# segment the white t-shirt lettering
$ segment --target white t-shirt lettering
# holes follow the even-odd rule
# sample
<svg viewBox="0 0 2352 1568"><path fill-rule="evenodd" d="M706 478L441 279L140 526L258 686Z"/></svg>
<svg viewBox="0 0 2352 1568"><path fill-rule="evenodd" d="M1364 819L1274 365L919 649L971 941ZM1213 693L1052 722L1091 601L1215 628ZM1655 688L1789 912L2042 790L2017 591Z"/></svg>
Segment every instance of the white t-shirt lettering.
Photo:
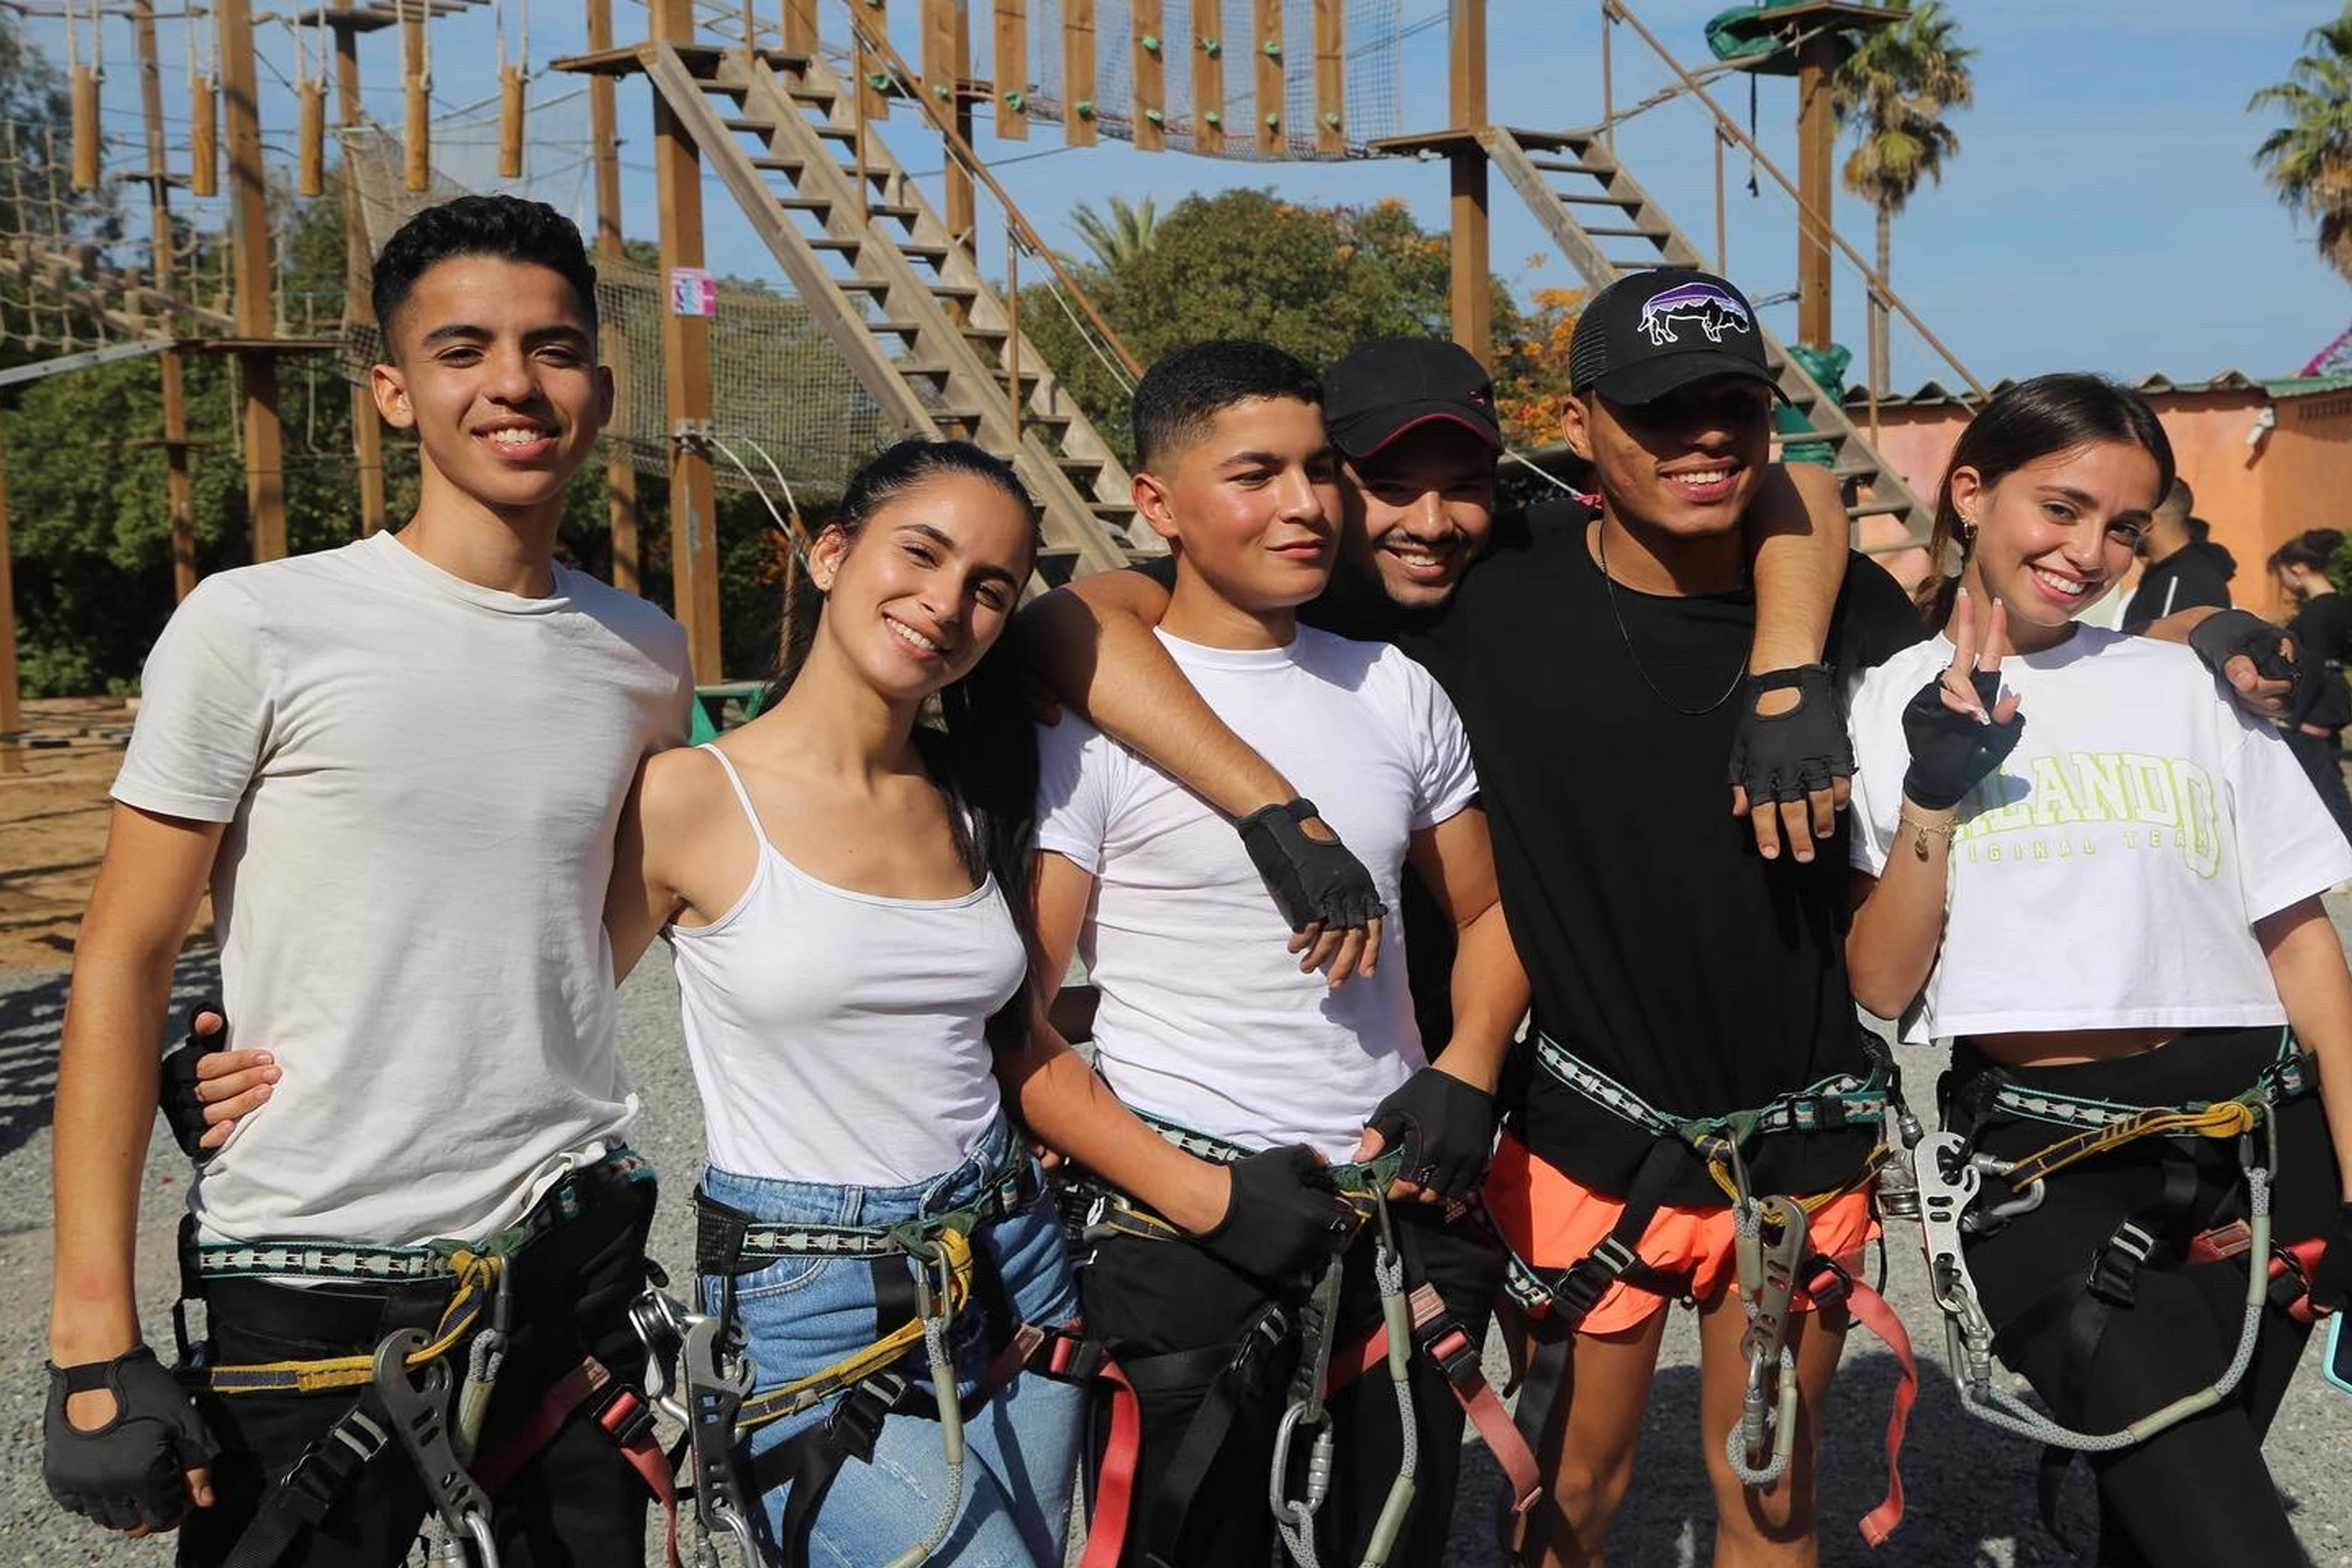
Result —
<svg viewBox="0 0 2352 1568"><path fill-rule="evenodd" d="M640 756L682 739L690 684L680 628L646 602L560 567L550 597L532 600L463 583L383 532L341 549L210 576L174 615L146 662L140 714L113 797L158 815L228 824L212 873L226 1010L236 1045L270 1049L284 1071L269 1106L243 1121L195 1184L190 1201L207 1234L245 1241L316 1238L388 1246L481 1236L510 1223L571 1166L601 1155L634 1115L636 1102L613 1047L613 979L601 917L619 810Z"/></svg>
<svg viewBox="0 0 2352 1568"><path fill-rule="evenodd" d="M2081 625L2059 647L2003 661L2003 684L2020 694L2026 726L2016 751L1962 803L1952 847L1948 914L1939 958L1926 988L1901 1022L1906 1043L1990 1033L2260 1026L2286 1020L2252 923L2352 876L2352 852L2276 731L2228 703L2191 649ZM1850 860L1874 877L1910 842L1896 831L1909 752L1900 726L1903 708L1954 656L1941 636L1903 652L1862 678L1850 707L1856 759Z"/></svg>
<svg viewBox="0 0 2352 1568"><path fill-rule="evenodd" d="M1160 636L1207 703L1243 739L1293 782L1370 870L1389 910L1377 973L1331 990L1284 949L1288 931L1231 822L1157 767L1072 716L1041 731L1040 844L1095 875L1097 886L1079 949L1102 997L1095 1024L1096 1066L1125 1102L1179 1125L1252 1148L1306 1142L1337 1161L1349 1157L1374 1106L1424 1062L1406 984L1398 886L1411 833L1458 815L1477 795L1467 742L1451 700L1423 668L1396 649L1302 627L1286 648L1218 650Z"/></svg>

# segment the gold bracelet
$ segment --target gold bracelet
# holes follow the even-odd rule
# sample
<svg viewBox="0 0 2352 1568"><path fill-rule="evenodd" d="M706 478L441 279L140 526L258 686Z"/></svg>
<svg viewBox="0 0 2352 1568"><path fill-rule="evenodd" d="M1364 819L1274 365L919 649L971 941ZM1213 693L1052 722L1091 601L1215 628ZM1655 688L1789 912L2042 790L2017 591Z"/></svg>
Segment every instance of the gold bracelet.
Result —
<svg viewBox="0 0 2352 1568"><path fill-rule="evenodd" d="M1939 825L1928 823L1912 815L1907 809L1898 811L1898 826L1910 827L1915 835L1913 843L1916 858L1923 862L1930 858L1928 842L1931 836L1944 838L1948 851L1958 826L1958 819Z"/></svg>

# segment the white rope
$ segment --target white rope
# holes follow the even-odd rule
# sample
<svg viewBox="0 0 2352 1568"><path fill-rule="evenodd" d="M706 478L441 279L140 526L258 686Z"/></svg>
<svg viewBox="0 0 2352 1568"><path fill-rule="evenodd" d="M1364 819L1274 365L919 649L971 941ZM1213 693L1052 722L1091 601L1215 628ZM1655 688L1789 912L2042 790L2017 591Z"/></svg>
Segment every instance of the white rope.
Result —
<svg viewBox="0 0 2352 1568"><path fill-rule="evenodd" d="M777 530L785 539L794 556L805 570L810 564L801 540L749 468L723 438L713 433L709 438L711 444L730 460L742 474L747 484L767 510ZM762 458L784 490L787 507L796 515L797 508L792 498L790 488L765 452L752 438L739 432L737 437L751 445Z"/></svg>
<svg viewBox="0 0 2352 1568"><path fill-rule="evenodd" d="M1520 464L1565 494L1575 496L1579 493L1570 486L1515 448L1506 447L1502 455L1507 458Z"/></svg>

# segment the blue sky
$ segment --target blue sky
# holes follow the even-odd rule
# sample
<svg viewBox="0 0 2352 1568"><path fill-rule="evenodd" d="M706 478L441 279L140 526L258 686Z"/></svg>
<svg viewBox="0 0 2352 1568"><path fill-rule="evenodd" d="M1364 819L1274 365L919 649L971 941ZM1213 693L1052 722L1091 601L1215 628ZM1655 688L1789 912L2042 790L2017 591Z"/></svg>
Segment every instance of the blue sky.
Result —
<svg viewBox="0 0 2352 1568"><path fill-rule="evenodd" d="M2317 259L2309 233L2275 202L2249 161L2268 124L2244 111L2250 93L2284 75L2327 0L1948 0L1974 47L1977 105L1954 120L1963 148L1943 185L1925 190L1895 226L1893 278L1898 290L1982 379L2073 366L2192 380L2234 366L2258 375L2289 374L2352 321L2352 289ZM1066 216L1076 202L1153 196L1164 206L1188 193L1266 184L1304 199L1365 203L1399 195L1433 229L1447 221L1444 168L1384 159L1338 164L1255 164L1136 152L1121 143L1060 153L1059 127L1038 123L1027 142L997 142L982 120L979 148L1050 242L1073 244ZM1498 122L1540 128L1587 124L1599 118L1598 6L1588 0L1491 0L1491 114ZM1713 238L1713 171L1700 114L1685 102L1661 108L1620 130L1625 164L1706 248ZM588 195L578 79L541 73L533 91L553 100L533 119L535 192L585 218ZM1761 199L1731 194L1729 269L1752 294L1789 290L1796 274L1791 214L1768 179ZM1444 0L1390 0L1408 30L1398 64L1400 128L1423 130L1444 123L1444 26L1412 26L1444 12ZM489 7L435 23L435 89L440 109L478 102L494 92L495 23ZM1576 281L1500 180L1495 182L1494 264L1520 290ZM656 221L646 87L631 81L621 96L629 233L651 237ZM711 264L727 271L780 276L714 182L706 201ZM1639 14L1688 65L1706 57L1699 31L1717 0L1638 0ZM264 112L269 143L290 145L292 51L281 28L265 27ZM369 109L382 121L399 124L398 52L389 31L362 39ZM119 137L137 134L129 31L115 22L107 39L109 130ZM1788 78L1762 79L1759 136L1769 153L1794 172L1794 87ZM585 47L577 6L541 0L530 16L534 62ZM1637 39L1619 30L1620 106L1664 79ZM1898 329L1894 379L1899 389L1944 372L1924 347ZM911 169L935 170L940 161L903 109L887 134ZM1861 289L1843 268L1836 294L1838 335L1861 353ZM1866 255L1872 246L1870 212L1844 196L1837 226ZM178 118L179 25L166 22L164 78ZM917 54L915 4L891 6L899 49ZM643 8L619 0L615 29L625 41L644 27ZM987 68L986 0L975 0L975 70ZM1745 115L1747 84L1732 77L1716 89L1726 109ZM43 45L63 58L63 29L54 21L30 25ZM488 155L450 137L443 151L452 162ZM1792 335L1793 306L1769 312L1782 335ZM503 0L512 39L524 0Z"/></svg>

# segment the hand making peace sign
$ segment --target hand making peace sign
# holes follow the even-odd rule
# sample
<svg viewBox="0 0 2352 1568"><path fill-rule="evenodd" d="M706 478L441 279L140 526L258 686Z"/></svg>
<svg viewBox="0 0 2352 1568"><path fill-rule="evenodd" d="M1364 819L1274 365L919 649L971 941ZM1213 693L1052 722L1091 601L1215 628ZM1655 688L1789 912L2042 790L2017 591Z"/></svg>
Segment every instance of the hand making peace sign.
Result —
<svg viewBox="0 0 2352 1568"><path fill-rule="evenodd" d="M2009 652L2006 608L1996 600L1980 644L1969 592L1962 588L1949 626L1955 651L1952 662L1914 697L1903 712L1903 728L1912 754L1903 790L1913 805L1932 811L1952 808L2015 748L2024 727L2016 693L2000 693L2000 663Z"/></svg>

